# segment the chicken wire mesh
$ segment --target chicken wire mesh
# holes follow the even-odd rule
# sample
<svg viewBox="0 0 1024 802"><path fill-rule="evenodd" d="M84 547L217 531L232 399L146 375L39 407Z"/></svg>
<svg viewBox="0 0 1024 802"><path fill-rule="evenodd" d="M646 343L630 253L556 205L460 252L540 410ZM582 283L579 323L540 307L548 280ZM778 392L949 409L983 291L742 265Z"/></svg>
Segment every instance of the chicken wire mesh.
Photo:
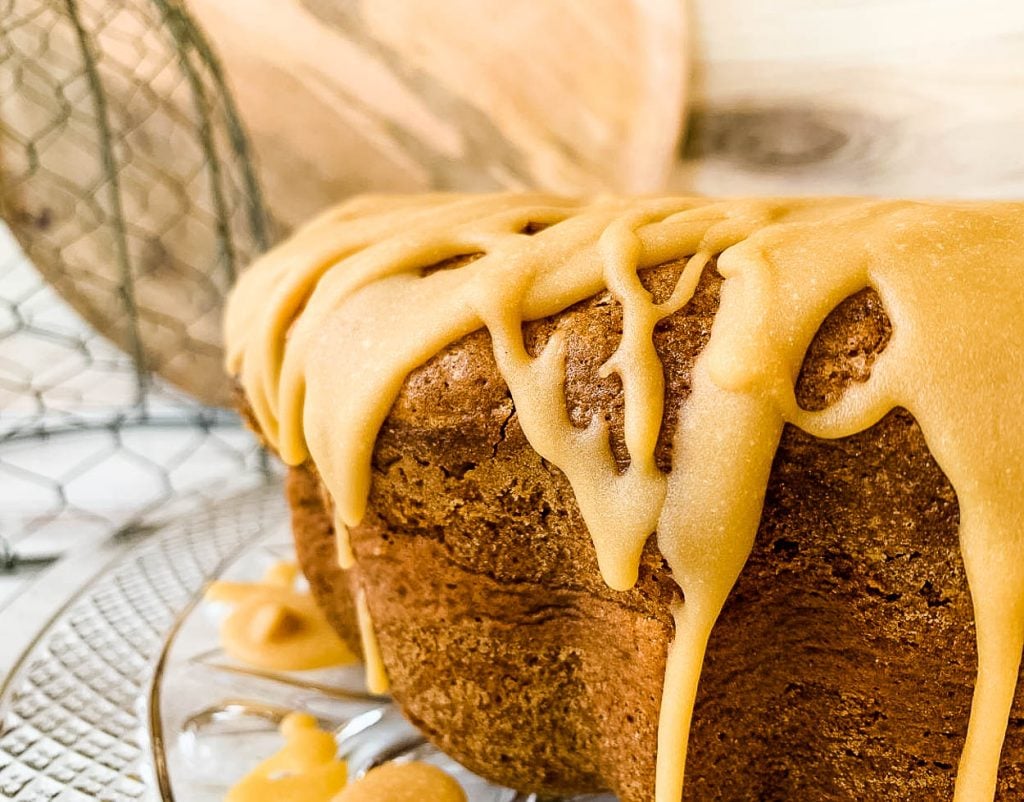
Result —
<svg viewBox="0 0 1024 802"><path fill-rule="evenodd" d="M225 493L233 485L258 481L265 468L258 448L226 407L232 388L222 373L219 319L223 298L239 269L268 243L267 224L246 141L216 59L183 7L173 0L0 0L0 211L8 229L0 225L0 568L10 569L53 557L70 546L125 530L171 499Z"/></svg>

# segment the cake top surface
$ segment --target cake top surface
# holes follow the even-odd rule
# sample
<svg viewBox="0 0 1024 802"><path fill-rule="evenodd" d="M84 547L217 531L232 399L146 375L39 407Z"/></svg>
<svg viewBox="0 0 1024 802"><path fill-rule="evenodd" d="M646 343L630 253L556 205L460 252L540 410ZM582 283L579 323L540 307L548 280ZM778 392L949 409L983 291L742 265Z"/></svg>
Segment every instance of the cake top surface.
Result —
<svg viewBox="0 0 1024 802"><path fill-rule="evenodd" d="M227 309L228 368L240 381L263 433L285 461L294 465L312 457L332 497L340 525L356 525L364 514L375 437L407 375L447 345L480 328L489 330L499 371L509 386L520 424L534 449L566 474L594 542L602 574L611 588L624 589L635 583L641 550L652 532L686 599L674 611L676 635L669 653L659 731L657 801L679 800L691 711L709 633L750 552L776 447L786 422L823 438L863 431L896 406L914 414L936 459L958 492L964 562L974 597L980 671L957 786L957 800L991 800L1024 637L1024 416L1018 407L1024 372L1024 203L927 203L854 199L600 199L585 202L537 195L362 197L326 212L251 267L235 289ZM536 357L526 352L522 322L547 317L606 289L622 307L623 333L617 349L602 369L623 382L627 469L616 468L603 419L581 430L570 423L564 396L564 342L557 331ZM793 390L807 348L826 316L845 299L868 286L877 291L892 322L893 334L866 381L848 388L838 402L820 411L804 410ZM712 257L725 280L709 343L694 367L691 393L680 412L669 474L657 469L654 452L664 412L664 376L651 336L658 321L686 306ZM670 298L657 304L636 276L639 269L681 259L687 263Z"/></svg>

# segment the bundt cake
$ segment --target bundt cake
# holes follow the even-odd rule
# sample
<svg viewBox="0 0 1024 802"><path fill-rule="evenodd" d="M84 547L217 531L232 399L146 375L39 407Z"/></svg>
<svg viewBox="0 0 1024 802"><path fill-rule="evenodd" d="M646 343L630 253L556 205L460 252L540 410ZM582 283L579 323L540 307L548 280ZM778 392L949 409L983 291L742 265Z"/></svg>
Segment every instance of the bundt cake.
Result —
<svg viewBox="0 0 1024 802"><path fill-rule="evenodd" d="M567 199L525 195L358 198L326 213L250 267L234 290L227 311L228 365L250 424L289 466L287 490L300 562L317 600L348 644L365 656L373 688L389 688L410 719L446 752L485 777L521 790L552 794L610 789L626 802L693 800L887 800L1024 798L1024 700L1016 684L1024 626L1024 204L829 200Z"/></svg>

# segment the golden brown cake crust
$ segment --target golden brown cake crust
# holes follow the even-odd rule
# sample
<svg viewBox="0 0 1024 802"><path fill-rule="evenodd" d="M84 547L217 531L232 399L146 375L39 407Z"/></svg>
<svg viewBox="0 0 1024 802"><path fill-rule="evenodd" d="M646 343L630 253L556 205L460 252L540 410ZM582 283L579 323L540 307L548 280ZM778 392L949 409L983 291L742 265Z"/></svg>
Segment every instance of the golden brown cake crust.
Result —
<svg viewBox="0 0 1024 802"><path fill-rule="evenodd" d="M362 657L362 646L359 634L354 594L349 588L349 578L339 572L335 534L331 517L326 509L319 478L314 468L309 464L288 470L285 486L286 496L290 507L297 557L314 595L332 626L336 629L353 653Z"/></svg>
<svg viewBox="0 0 1024 802"><path fill-rule="evenodd" d="M516 788L553 793L611 788L628 802L652 799L658 709L672 619L667 606L679 593L652 541L648 543L635 589L612 592L600 577L590 539L563 474L535 454L523 435L483 331L446 349L410 375L377 439L368 512L351 538L358 565L347 573L336 567L333 536L315 475L308 466L292 469L289 492L300 559L318 598L350 644L357 645L351 593L357 584L365 590L396 699L412 720L437 744L475 771ZM975 667L971 606L957 541L958 510L952 488L933 461L912 416L898 409L866 432L838 441L819 440L787 426L775 459L755 548L712 635L697 702L684 797L693 800L836 800L949 798L966 727ZM616 455L621 460L621 389L616 378L597 379L596 370L619 341L621 310L605 293L526 329L528 344L536 348L556 326L569 331L566 400L573 422L583 426L593 413L608 415ZM847 383L865 379L890 330L877 296L865 290L834 311L812 344L797 388L802 405L817 409L835 401ZM657 461L668 468L675 410L688 394L690 371L711 330L720 279L708 270L691 304L658 325L654 338L665 369L668 404ZM1015 798L1024 788L1024 727L1011 719L1000 776L1000 797ZM678 264L648 270L643 280L657 297L678 273Z"/></svg>

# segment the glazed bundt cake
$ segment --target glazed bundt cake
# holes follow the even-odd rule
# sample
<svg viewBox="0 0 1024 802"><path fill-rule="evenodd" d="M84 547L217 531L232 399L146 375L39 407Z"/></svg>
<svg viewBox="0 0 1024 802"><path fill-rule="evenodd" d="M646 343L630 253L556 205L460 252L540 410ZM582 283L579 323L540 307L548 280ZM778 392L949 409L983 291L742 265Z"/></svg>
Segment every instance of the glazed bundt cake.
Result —
<svg viewBox="0 0 1024 802"><path fill-rule="evenodd" d="M240 406L267 443L290 465L287 488L299 558L317 600L343 638L367 660L372 688L389 688L410 719L435 743L474 771L513 788L550 794L610 789L626 802L693 800L910 800L951 798L964 802L1024 797L1024 709L1016 681L1024 634L1024 204L934 204L853 200L556 199L546 196L439 196L355 199L312 222L244 273L227 307L229 370L238 379Z"/></svg>

